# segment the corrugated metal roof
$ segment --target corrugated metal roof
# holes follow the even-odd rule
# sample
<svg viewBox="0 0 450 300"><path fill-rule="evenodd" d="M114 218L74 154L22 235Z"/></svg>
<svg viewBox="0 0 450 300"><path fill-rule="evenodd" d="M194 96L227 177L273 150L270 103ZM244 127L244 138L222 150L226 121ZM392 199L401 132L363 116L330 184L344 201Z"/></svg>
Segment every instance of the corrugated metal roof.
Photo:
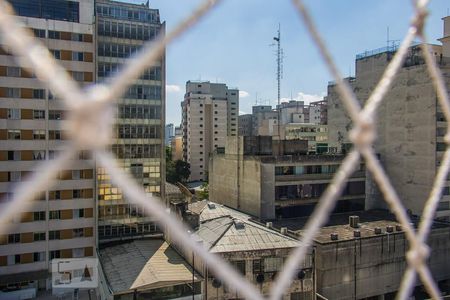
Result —
<svg viewBox="0 0 450 300"><path fill-rule="evenodd" d="M192 275L191 268L164 240L150 240L137 240L127 243L108 247L100 250L100 260L105 274L112 290L115 294L122 293L136 289L140 290L157 288L179 284L192 282ZM197 274L195 280L200 280Z"/></svg>

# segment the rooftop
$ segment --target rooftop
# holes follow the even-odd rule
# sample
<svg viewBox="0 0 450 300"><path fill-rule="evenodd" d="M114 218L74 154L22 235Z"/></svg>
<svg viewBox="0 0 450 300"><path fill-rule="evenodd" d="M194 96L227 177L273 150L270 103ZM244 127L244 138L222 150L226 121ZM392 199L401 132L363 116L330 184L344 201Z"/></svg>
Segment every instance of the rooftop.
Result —
<svg viewBox="0 0 450 300"><path fill-rule="evenodd" d="M211 252L219 253L241 251L252 251L272 249L291 248L298 246L298 241L275 230L267 228L260 224L250 221L251 216L212 202L206 201L201 201L188 206L192 212L200 213L200 227L193 233L206 244Z"/></svg>
<svg viewBox="0 0 450 300"><path fill-rule="evenodd" d="M193 276L189 266L180 255L177 254L164 240L156 239L147 239L145 240L136 240L131 242L110 246L100 250L100 261L110 287L114 294L118 294L130 292L135 289L140 290L145 290L187 283L192 283ZM197 273L194 280L199 281Z"/></svg>
<svg viewBox="0 0 450 300"><path fill-rule="evenodd" d="M372 210L348 213L336 214L330 215L330 216L326 225L320 229L314 240L318 243L323 244L337 242L331 239L331 234L335 232L338 236L337 241L346 241L358 238L365 238L380 235L400 233L402 232L401 224L397 222L395 215L386 210L379 209L375 210ZM304 217L300 218L296 218L272 221L274 227L277 228L286 227L292 232L301 235L308 219L308 217ZM349 225L349 216L359 216L359 224L358 228L354 228ZM433 224L433 228L449 227L450 223L439 221L436 220ZM411 216L411 220L416 228L420 219L416 216ZM390 233L387 232L387 226L392 226L393 231ZM354 233L358 229L360 233L360 237L355 237ZM376 234L375 228L380 228L381 232Z"/></svg>

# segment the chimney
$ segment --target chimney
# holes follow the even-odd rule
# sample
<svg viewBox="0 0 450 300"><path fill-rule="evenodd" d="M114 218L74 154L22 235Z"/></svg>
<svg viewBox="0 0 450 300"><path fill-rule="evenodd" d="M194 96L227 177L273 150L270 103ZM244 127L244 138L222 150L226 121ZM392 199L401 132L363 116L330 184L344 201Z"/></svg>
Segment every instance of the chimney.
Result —
<svg viewBox="0 0 450 300"><path fill-rule="evenodd" d="M361 233L360 230L356 230L352 233L354 233L354 237L357 238L361 237Z"/></svg>
<svg viewBox="0 0 450 300"><path fill-rule="evenodd" d="M280 232L281 234L286 235L287 235L288 230L287 227L281 227Z"/></svg>
<svg viewBox="0 0 450 300"><path fill-rule="evenodd" d="M330 234L330 238L333 242L334 241L338 240L338 234L336 233L332 233Z"/></svg>
<svg viewBox="0 0 450 300"><path fill-rule="evenodd" d="M353 228L359 228L359 216L353 215L355 216L349 216L349 226Z"/></svg>
<svg viewBox="0 0 450 300"><path fill-rule="evenodd" d="M382 231L380 227L375 227L374 229L374 233L378 235L382 233Z"/></svg>
<svg viewBox="0 0 450 300"><path fill-rule="evenodd" d="M394 229L394 227L389 225L389 226L386 227L386 232L389 233L393 233Z"/></svg>
<svg viewBox="0 0 450 300"><path fill-rule="evenodd" d="M273 224L272 222L266 222L266 228L272 228Z"/></svg>

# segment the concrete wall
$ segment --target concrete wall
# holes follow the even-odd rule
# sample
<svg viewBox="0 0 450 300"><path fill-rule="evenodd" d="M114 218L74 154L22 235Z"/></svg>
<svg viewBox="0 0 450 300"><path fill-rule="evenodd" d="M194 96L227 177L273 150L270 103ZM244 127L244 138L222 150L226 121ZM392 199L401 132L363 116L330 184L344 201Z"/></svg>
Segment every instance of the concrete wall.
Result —
<svg viewBox="0 0 450 300"><path fill-rule="evenodd" d="M436 152L436 144L441 138L436 139L436 113L441 110L436 104L436 93L426 69L426 65L411 65L401 69L396 77L394 82L378 110L376 123L378 132L375 147L376 152L380 155L380 159L395 188L407 207L415 214L420 214L423 208L423 204L429 192L434 179L439 158L441 154ZM351 86L360 102L364 104L375 87L386 66L392 58L392 53L383 53L362 59L356 60L356 79L351 82ZM344 143L349 143L348 136L352 123L348 117L336 91L336 86L329 86L328 93L329 106L328 110L329 136L330 147L335 147L340 152ZM367 208L383 207L383 200L374 188L367 196ZM441 65L447 83L450 88L450 78L448 74L449 66ZM413 61L412 56L416 55L411 50L409 62ZM368 185L373 189L373 183Z"/></svg>
<svg viewBox="0 0 450 300"><path fill-rule="evenodd" d="M261 203L259 200L261 197L261 165L259 161L251 158L243 160L239 159L237 155L213 155L210 160L209 171L209 200L235 208L254 216L261 217Z"/></svg>
<svg viewBox="0 0 450 300"><path fill-rule="evenodd" d="M315 250L315 261L317 284L317 292L330 299L358 299L376 296L398 291L406 265L405 254L408 250L408 244L402 232L388 235L384 234L382 236L316 245ZM448 229L434 229L428 242L432 249L429 263L434 279L438 281L450 278L450 263L447 259L450 251L450 243L448 237Z"/></svg>

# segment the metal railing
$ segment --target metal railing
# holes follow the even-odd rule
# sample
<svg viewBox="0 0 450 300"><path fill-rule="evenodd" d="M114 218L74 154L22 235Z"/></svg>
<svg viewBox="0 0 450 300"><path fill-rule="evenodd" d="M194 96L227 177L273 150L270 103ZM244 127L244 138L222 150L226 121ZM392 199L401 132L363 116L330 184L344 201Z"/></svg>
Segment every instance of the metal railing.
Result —
<svg viewBox="0 0 450 300"><path fill-rule="evenodd" d="M0 30L5 44L24 64L32 66L38 79L50 87L51 92L60 96L70 109L72 146L57 159L43 164L34 178L18 187L13 200L0 214L0 222L4 221L12 214L30 204L35 193L49 187L50 182L65 165L70 164L70 159L77 149L89 149L94 152L98 164L105 168L130 202L144 206L165 228L170 228L172 239L196 252L223 282L239 291L242 296L248 299L263 299L257 288L246 280L221 258L210 253L193 239L181 222L167 213L164 204L156 197L146 196L143 189L121 170L114 158L104 150L110 141L110 129L114 121L112 112L113 100L124 93L128 85L161 56L166 46L198 22L198 20L219 4L220 0L204 0L194 12L171 32L144 46L136 57L128 61L121 72L104 84L99 84L86 90L80 90L61 66L57 64L47 49L35 39L15 17L12 8L5 0L0 0ZM361 107L348 83L343 79L302 0L292 1L316 45L322 58L334 79L343 104L354 124L350 137L355 147L347 155L306 225L301 242L288 259L283 272L279 274L270 294L270 299L280 299L291 283L298 266L302 264L308 249L321 226L325 224L347 180L359 165L361 156L384 196L385 200L402 226L410 246L407 256L408 266L401 284L397 299L408 299L418 276L432 298L441 299L439 289L431 274L426 262L430 252L426 242L440 198L450 165L450 149L446 150L424 209L418 231L413 228L405 208L376 156L372 147L376 136L375 113L391 85L396 74L403 64L406 55L415 38L420 40L428 70L434 84L446 121L450 120L450 104L442 76L432 56L423 30L426 19L428 0L413 0L414 12L411 26L365 106ZM445 141L450 142L450 135L446 134Z"/></svg>

